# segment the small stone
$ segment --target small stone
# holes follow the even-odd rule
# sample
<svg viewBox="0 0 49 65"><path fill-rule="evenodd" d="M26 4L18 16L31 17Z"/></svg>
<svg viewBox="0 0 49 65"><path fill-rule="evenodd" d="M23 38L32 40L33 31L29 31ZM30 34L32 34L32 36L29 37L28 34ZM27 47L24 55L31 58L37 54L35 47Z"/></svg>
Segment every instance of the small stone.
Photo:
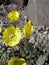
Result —
<svg viewBox="0 0 49 65"><path fill-rule="evenodd" d="M43 34L47 34L47 31L46 31L44 32L43 33Z"/></svg>
<svg viewBox="0 0 49 65"><path fill-rule="evenodd" d="M30 43L34 44L35 40L34 37L31 37L29 41L29 43Z"/></svg>

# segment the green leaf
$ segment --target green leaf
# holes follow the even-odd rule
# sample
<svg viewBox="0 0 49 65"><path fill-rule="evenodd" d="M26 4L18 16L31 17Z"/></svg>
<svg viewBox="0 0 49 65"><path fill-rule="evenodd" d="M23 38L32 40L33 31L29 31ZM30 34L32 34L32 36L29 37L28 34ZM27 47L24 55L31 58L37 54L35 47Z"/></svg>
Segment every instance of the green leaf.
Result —
<svg viewBox="0 0 49 65"><path fill-rule="evenodd" d="M43 65L45 61L46 57L45 55L40 55L37 61L36 62L37 65Z"/></svg>
<svg viewBox="0 0 49 65"><path fill-rule="evenodd" d="M47 50L47 54L49 54L49 47L47 47L46 52Z"/></svg>
<svg viewBox="0 0 49 65"><path fill-rule="evenodd" d="M31 55L33 51L33 49L32 45L28 43L26 46L26 51L28 51Z"/></svg>

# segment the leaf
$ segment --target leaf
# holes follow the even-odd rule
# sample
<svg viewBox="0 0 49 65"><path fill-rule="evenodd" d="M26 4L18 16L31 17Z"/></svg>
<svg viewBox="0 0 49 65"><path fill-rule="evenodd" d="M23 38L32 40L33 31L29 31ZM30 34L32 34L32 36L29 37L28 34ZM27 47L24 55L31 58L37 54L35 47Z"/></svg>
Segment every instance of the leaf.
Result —
<svg viewBox="0 0 49 65"><path fill-rule="evenodd" d="M26 51L28 51L31 55L33 51L33 49L32 45L28 43L26 46Z"/></svg>
<svg viewBox="0 0 49 65"><path fill-rule="evenodd" d="M47 54L49 54L49 47L47 47L46 52L47 50Z"/></svg>
<svg viewBox="0 0 49 65"><path fill-rule="evenodd" d="M43 65L45 61L46 57L45 55L40 55L37 61L36 62L37 65Z"/></svg>

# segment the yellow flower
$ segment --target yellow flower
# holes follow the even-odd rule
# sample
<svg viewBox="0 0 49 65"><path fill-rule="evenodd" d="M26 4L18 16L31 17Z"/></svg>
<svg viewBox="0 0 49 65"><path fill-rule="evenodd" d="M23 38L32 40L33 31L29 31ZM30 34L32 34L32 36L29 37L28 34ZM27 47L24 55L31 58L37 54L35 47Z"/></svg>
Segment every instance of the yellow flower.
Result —
<svg viewBox="0 0 49 65"><path fill-rule="evenodd" d="M12 58L8 63L7 65L26 65L26 63L25 59L21 58Z"/></svg>
<svg viewBox="0 0 49 65"><path fill-rule="evenodd" d="M2 28L0 26L0 34L2 32Z"/></svg>
<svg viewBox="0 0 49 65"><path fill-rule="evenodd" d="M14 10L10 12L9 11L8 16L9 20L14 23L15 22L17 22L19 18L20 14L18 11Z"/></svg>
<svg viewBox="0 0 49 65"><path fill-rule="evenodd" d="M11 46L11 47L16 45L19 44L21 37L21 33L20 29L13 26L9 26L4 30L3 35L3 41L4 41L6 45Z"/></svg>
<svg viewBox="0 0 49 65"><path fill-rule="evenodd" d="M30 38L30 37L34 31L34 26L33 28L32 21L30 19L27 24L23 27L23 33L26 38Z"/></svg>

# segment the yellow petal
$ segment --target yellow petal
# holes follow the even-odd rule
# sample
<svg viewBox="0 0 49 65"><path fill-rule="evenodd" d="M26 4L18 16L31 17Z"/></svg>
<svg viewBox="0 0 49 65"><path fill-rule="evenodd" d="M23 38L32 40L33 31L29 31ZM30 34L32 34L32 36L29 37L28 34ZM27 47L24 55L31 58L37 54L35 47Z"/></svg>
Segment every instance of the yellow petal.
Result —
<svg viewBox="0 0 49 65"><path fill-rule="evenodd" d="M3 35L3 41L4 41L6 45L11 46L11 47L16 45L19 44L21 37L21 32L19 28L15 28L14 26L9 26L4 30Z"/></svg>
<svg viewBox="0 0 49 65"><path fill-rule="evenodd" d="M7 65L26 65L26 63L25 59L21 58L12 58L8 63Z"/></svg>
<svg viewBox="0 0 49 65"><path fill-rule="evenodd" d="M30 38L30 37L34 31L34 26L32 25L32 21L30 19L27 24L23 27L23 33L26 38Z"/></svg>
<svg viewBox="0 0 49 65"><path fill-rule="evenodd" d="M19 20L20 14L18 11L14 10L8 13L8 17L11 22L17 22Z"/></svg>
<svg viewBox="0 0 49 65"><path fill-rule="evenodd" d="M0 34L2 32L2 28L0 26Z"/></svg>

